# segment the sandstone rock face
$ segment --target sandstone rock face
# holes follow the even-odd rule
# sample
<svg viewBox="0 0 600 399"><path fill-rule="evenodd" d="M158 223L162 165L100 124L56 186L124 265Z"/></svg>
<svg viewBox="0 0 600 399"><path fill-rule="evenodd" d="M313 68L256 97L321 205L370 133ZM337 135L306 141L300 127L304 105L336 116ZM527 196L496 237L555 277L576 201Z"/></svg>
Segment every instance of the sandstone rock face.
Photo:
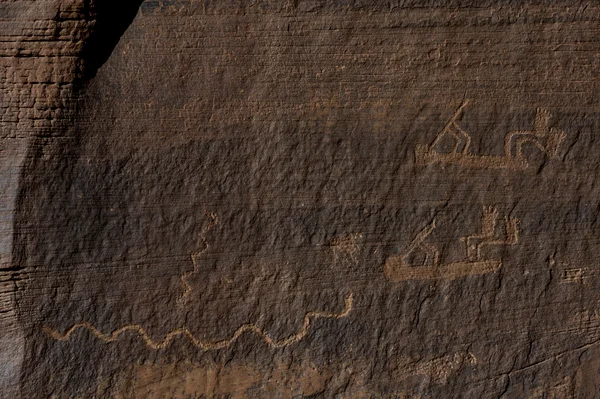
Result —
<svg viewBox="0 0 600 399"><path fill-rule="evenodd" d="M600 398L600 289L600 232L599 139L600 6L584 1L453 1L179 0L138 2L41 0L0 2L0 355L0 397L14 398Z"/></svg>

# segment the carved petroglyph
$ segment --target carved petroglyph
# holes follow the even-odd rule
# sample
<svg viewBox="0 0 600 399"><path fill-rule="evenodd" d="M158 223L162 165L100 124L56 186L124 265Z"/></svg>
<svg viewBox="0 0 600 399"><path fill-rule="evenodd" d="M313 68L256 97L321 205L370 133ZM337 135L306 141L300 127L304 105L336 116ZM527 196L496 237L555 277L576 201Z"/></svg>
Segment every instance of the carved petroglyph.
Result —
<svg viewBox="0 0 600 399"><path fill-rule="evenodd" d="M336 264L340 262L348 261L354 263L358 262L357 256L359 251L358 240L364 236L360 233L354 233L347 235L343 236L334 238L328 243L332 251L333 255L333 260Z"/></svg>
<svg viewBox="0 0 600 399"><path fill-rule="evenodd" d="M187 280L192 276L198 274L198 258L204 253L208 250L209 246L206 239L206 234L219 223L218 217L213 211L207 214L211 219L210 223L204 228L200 234L200 238L203 246L203 248L198 251L191 254L190 257L193 265L193 269L182 274L180 278L184 289L182 296L178 299L178 303L181 305L185 304L189 299L192 288Z"/></svg>
<svg viewBox="0 0 600 399"><path fill-rule="evenodd" d="M118 340L121 334L129 332L137 333L147 346L154 349L166 348L177 336L185 336L196 347L203 350L214 350L226 348L232 344L242 335L247 332L252 332L263 339L268 345L274 348L279 348L287 346L299 341L307 335L312 319L323 318L337 319L344 318L353 310L353 295L349 294L345 299L345 309L340 313L335 313L319 311L310 311L305 313L302 326L296 333L286 338L278 340L273 338L262 329L255 324L250 323L241 325L230 338L217 341L205 341L198 338L186 327L182 327L169 332L162 340L154 340L143 326L136 324L125 325L108 334L102 332L89 322L81 322L74 325L63 334L47 326L43 327L44 333L58 341L67 341L79 329L87 330L103 342L112 342ZM214 212L206 213L210 218L210 223L199 233L203 248L191 254L193 269L183 273L180 277L183 288L183 294L177 301L180 306L188 303L193 289L188 280L194 275L198 274L200 258L205 255L209 247L205 235L219 223L219 218ZM355 262L358 249L356 242L362 235L357 233L334 239L330 243L335 261L340 257L348 257Z"/></svg>
<svg viewBox="0 0 600 399"><path fill-rule="evenodd" d="M302 340L308 333L312 319L324 318L335 319L339 319L347 317L353 309L353 295L349 294L345 299L345 309L340 313L335 313L319 311L310 311L305 314L302 327L294 334L286 338L278 340L273 338L262 329L254 324L245 324L239 327L231 337L227 339L215 341L205 341L195 337L191 331L185 327L179 328L170 332L161 340L156 340L152 339L146 330L140 324L133 324L124 326L108 334L103 333L90 323L86 322L77 323L70 328L63 334L47 326L43 328L44 332L53 339L60 341L65 341L69 340L73 333L80 329L86 329L103 342L112 342L118 340L120 335L126 332L134 332L138 334L147 346L153 349L161 349L166 347L172 342L175 337L182 335L188 338L191 343L196 347L205 351L223 349L228 347L234 343L240 336L247 332L252 332L264 340L267 344L273 348L280 348L288 346Z"/></svg>
<svg viewBox="0 0 600 399"><path fill-rule="evenodd" d="M418 233L402 254L389 256L385 261L384 273L387 279L393 282L409 280L438 279L452 279L464 276L489 273L495 271L501 267L501 260L486 260L481 250L487 246L517 245L519 239L518 224L518 219L506 217L504 219L504 237L498 237L496 226L499 215L497 210L492 207L483 207L481 232L461 238L465 245L465 257L464 261L445 264L440 264L440 251L434 246L424 241L436 227L435 220ZM411 258L418 251L425 257L420 265L412 265Z"/></svg>
<svg viewBox="0 0 600 399"><path fill-rule="evenodd" d="M447 384L450 378L462 368L471 365L475 365L477 361L476 357L471 352L465 351L461 351L450 355L443 356L426 361L414 364L410 360L406 359L396 366L396 372L393 373L396 380L402 380L416 376L421 376L429 378L433 384Z"/></svg>
<svg viewBox="0 0 600 399"><path fill-rule="evenodd" d="M588 267L567 267L560 271L560 282L567 284L584 284L591 280L594 276L595 279L599 273L596 269Z"/></svg>
<svg viewBox="0 0 600 399"><path fill-rule="evenodd" d="M552 269L558 277L558 282L561 284L587 284L597 279L600 273L596 267L588 266L576 267L568 263L558 262L556 258L556 250L548 256L548 267Z"/></svg>
<svg viewBox="0 0 600 399"><path fill-rule="evenodd" d="M484 246L515 245L518 243L518 219L514 218L504 217L506 237L502 239L495 238L496 225L499 217L498 212L494 207L484 207L482 218L482 230L480 234L463 237L462 239L465 243L467 260L472 261L476 261L482 259L481 251Z"/></svg>
<svg viewBox="0 0 600 399"><path fill-rule="evenodd" d="M547 156L556 159L559 146L566 136L563 130L549 127L550 113L542 109L537 109L533 130L515 131L508 132L504 139L504 156L482 155L474 155L470 153L471 136L459 126L457 120L468 103L466 100L456 111L444 128L430 145L416 145L415 154L417 164L425 165L438 163L457 164L466 167L478 168L523 170L528 168L529 164L523 152L524 144L531 144ZM445 151L441 148L441 143L446 139L454 140L454 145L450 151Z"/></svg>

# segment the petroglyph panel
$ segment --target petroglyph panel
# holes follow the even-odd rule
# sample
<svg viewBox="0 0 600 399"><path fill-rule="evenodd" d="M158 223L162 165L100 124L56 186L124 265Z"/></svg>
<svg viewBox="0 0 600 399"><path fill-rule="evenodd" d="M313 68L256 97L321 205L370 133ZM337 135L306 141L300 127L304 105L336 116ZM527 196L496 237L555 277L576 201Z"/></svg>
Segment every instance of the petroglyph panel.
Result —
<svg viewBox="0 0 600 399"><path fill-rule="evenodd" d="M497 222L499 217L497 209L492 207L484 207L481 220L481 231L477 234L464 236L459 239L464 243L464 259L458 262L440 263L440 250L433 245L426 242L427 237L432 233L436 226L435 220L418 233L407 248L399 255L388 256L385 263L384 270L385 277L393 282L408 280L421 280L440 279L445 280L468 276L495 272L503 265L501 260L486 259L482 249L487 246L497 246L516 245L519 241L518 218L504 216L504 230L498 233ZM422 264L411 264L411 258L415 259L414 254L418 251L422 252Z"/></svg>
<svg viewBox="0 0 600 399"><path fill-rule="evenodd" d="M146 330L141 325L128 325L121 327L109 334L102 333L95 327L87 322L78 323L71 327L63 334L54 330L49 327L44 327L44 331L52 338L59 341L65 341L69 340L70 336L79 329L86 329L103 342L112 342L117 340L121 334L131 331L139 335L145 344L152 349L162 349L168 346L176 336L185 336L194 346L203 351L223 349L230 346L243 334L247 332L252 332L262 339L270 346L274 348L281 348L295 343L301 340L307 335L312 319L323 318L328 318L337 319L346 317L352 310L352 293L345 298L345 307L343 311L339 313L331 313L319 311L310 311L305 314L301 329L293 335L279 340L273 339L270 335L254 324L245 324L239 327L230 338L217 341L205 341L195 337L191 331L185 327L171 331L161 340L155 340L151 338Z"/></svg>
<svg viewBox="0 0 600 399"><path fill-rule="evenodd" d="M529 145L538 150L550 159L557 158L559 146L567 134L558 128L549 127L550 114L547 110L537 109L533 130L511 131L504 136L504 156L480 155L470 154L471 136L461 128L457 120L469 102L465 101L457 110L433 142L428 146L420 144L416 146L415 153L416 163L425 165L439 163L457 164L466 167L489 169L504 169L519 170L526 169L531 166L528 162L524 153L524 146ZM450 140L455 143L449 148L444 149L443 142Z"/></svg>
<svg viewBox="0 0 600 399"><path fill-rule="evenodd" d="M0 4L0 399L133 398L592 398L600 396L598 356L600 321L600 170L600 7L589 1L364 0L146 1L18 0Z"/></svg>

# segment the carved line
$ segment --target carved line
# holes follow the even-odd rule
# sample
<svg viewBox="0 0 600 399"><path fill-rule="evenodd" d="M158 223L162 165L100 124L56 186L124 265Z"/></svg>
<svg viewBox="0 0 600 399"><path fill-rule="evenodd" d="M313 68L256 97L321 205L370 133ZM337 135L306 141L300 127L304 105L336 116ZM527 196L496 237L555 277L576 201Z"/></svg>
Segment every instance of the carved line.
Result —
<svg viewBox="0 0 600 399"><path fill-rule="evenodd" d="M481 234L477 234L464 237L461 240L465 242L467 259L470 261L480 260L482 257L481 250L484 246L503 245L516 245L519 240L519 234L518 227L519 221L515 218L504 217L506 235L506 239L494 239L495 230L499 214L496 208L492 207L484 207L482 217L482 229ZM471 244L474 240L480 240L479 243Z"/></svg>
<svg viewBox="0 0 600 399"><path fill-rule="evenodd" d="M449 129L454 126L465 139L466 141L464 148L460 151L464 154L467 154L470 145L471 139L469 135L456 123L456 120L463 110L468 104L469 100L467 99L459 106L452 117L446 125L442 131L443 132L448 132L456 139L456 143L454 147L453 152L458 152L459 140L459 135ZM430 144L429 148L434 148L438 143L442 139L443 135L439 134L434 141Z"/></svg>
<svg viewBox="0 0 600 399"><path fill-rule="evenodd" d="M550 113L545 109L537 108L533 130L520 130L508 132L504 138L504 156L484 155L475 155L470 153L471 138L469 134L459 126L456 120L469 102L465 101L456 111L449 121L430 145L417 144L415 150L416 163L421 164L448 163L461 165L467 167L502 168L521 170L526 169L530 166L523 152L524 145L528 143L533 145L544 154L551 158L556 158L559 145L566 136L565 132L556 128L549 128ZM435 148L446 135L450 135L456 141L450 153L438 153ZM541 144L540 140L544 140L545 144Z"/></svg>
<svg viewBox="0 0 600 399"><path fill-rule="evenodd" d="M89 322L83 322L75 324L63 334L46 326L43 327L44 332L53 339L60 341L67 341L75 331L82 328L88 330L99 339L105 342L112 342L117 340L122 333L129 331L137 332L147 346L153 349L162 349L169 345L176 336L183 335L187 337L194 346L203 350L214 350L226 348L232 344L243 334L247 332L253 332L264 340L267 344L273 348L282 348L302 340L307 335L310 326L311 318L325 318L338 319L347 317L353 308L353 294L349 294L345 299L345 307L342 313L336 313L317 311L310 311L305 314L302 327L298 332L282 340L276 340L272 338L259 327L254 324L245 324L239 327L231 337L231 338L218 341L203 341L195 337L189 329L184 327L169 332L162 341L154 341L143 327L138 324L126 325L114 331L109 335L103 333Z"/></svg>
<svg viewBox="0 0 600 399"><path fill-rule="evenodd" d="M440 255L438 250L432 245L423 241L431 234L431 233L436 227L436 222L434 219L432 223L427 226L420 232L416 236L405 251L405 255L401 256L403 260L407 259L410 254L415 250L420 249L424 251L426 255L423 264L426 265L431 256L433 258L432 262L434 266L438 267Z"/></svg>
<svg viewBox="0 0 600 399"><path fill-rule="evenodd" d="M206 234L219 223L219 218L213 211L207 214L212 219L208 226L204 228L200 234L200 237L204 247L203 249L194 253L190 255L192 262L194 268L190 271L184 272L180 277L182 284L184 287L184 291L181 297L177 301L180 305L186 302L192 290L192 288L188 281L189 277L198 273L198 263L197 258L202 254L208 250L209 246L206 239Z"/></svg>
<svg viewBox="0 0 600 399"><path fill-rule="evenodd" d="M444 264L440 264L440 251L433 245L425 242L425 240L437 226L435 220L420 231L401 254L389 256L385 261L384 274L388 280L393 282L416 279L430 279L453 278L470 275L487 273L497 270L503 263L498 260L485 260L481 251L484 246L516 245L519 241L518 219L504 216L506 238L496 236L496 227L499 213L495 207L488 207L484 206L482 216L482 227L479 233L461 238L465 245L465 257L463 261ZM425 258L421 265L411 265L409 261L410 254L417 250L423 251Z"/></svg>

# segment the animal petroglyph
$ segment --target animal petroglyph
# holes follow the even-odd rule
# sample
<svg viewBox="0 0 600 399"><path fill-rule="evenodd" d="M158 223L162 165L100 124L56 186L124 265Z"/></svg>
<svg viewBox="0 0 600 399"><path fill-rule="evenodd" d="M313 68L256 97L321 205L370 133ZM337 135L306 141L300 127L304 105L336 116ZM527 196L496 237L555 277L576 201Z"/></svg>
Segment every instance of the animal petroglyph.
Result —
<svg viewBox="0 0 600 399"><path fill-rule="evenodd" d="M466 167L478 168L523 170L528 168L529 164L523 152L524 144L531 144L551 158L556 158L559 146L566 136L562 130L555 128L549 128L550 113L542 109L537 109L533 130L515 131L508 132L504 139L504 156L482 155L474 155L470 153L471 136L459 126L457 120L468 103L466 100L457 110L433 142L429 145L418 144L415 149L416 164L426 165L439 163L456 164ZM440 148L442 141L449 138L454 141L454 146L449 152Z"/></svg>
<svg viewBox="0 0 600 399"><path fill-rule="evenodd" d="M400 380L417 376L423 376L429 378L433 383L440 384L447 384L450 378L462 368L466 366L477 364L477 359L472 353L461 351L451 355L447 355L427 361L415 364L407 360L405 364L397 364L397 371L393 373L395 379Z"/></svg>
<svg viewBox="0 0 600 399"><path fill-rule="evenodd" d="M262 329L254 324L245 324L239 327L230 338L216 341L205 341L195 337L191 331L185 327L179 328L167 333L165 337L161 340L154 340L142 326L138 324L133 324L124 326L108 334L103 333L90 323L86 322L77 323L70 328L63 334L45 325L43 329L46 334L52 338L59 341L67 341L78 329L86 329L103 342L112 342L118 340L120 335L127 332L134 332L138 334L147 346L153 349L161 349L166 347L172 342L175 337L182 335L188 338L191 343L196 347L205 351L223 349L228 347L234 343L240 336L247 332L252 332L261 338L272 348L280 348L288 346L301 340L307 335L311 324L311 319L325 318L332 319L339 319L347 317L353 309L353 295L349 294L345 299L345 309L340 313L335 313L319 311L310 311L305 314L302 326L296 333L286 338L278 340L273 338Z"/></svg>
<svg viewBox="0 0 600 399"><path fill-rule="evenodd" d="M359 247L357 241L363 237L363 234L359 233L355 233L347 235L341 237L337 237L331 240L329 244L333 254L333 260L335 264L341 261L348 261L352 263L357 263L357 255L359 251Z"/></svg>
<svg viewBox="0 0 600 399"><path fill-rule="evenodd" d="M418 233L402 254L390 256L385 260L384 273L387 279L393 282L408 280L439 279L452 279L464 276L493 272L500 268L502 261L485 259L482 253L482 249L487 246L516 245L519 239L518 219L505 216L504 221L504 228L505 234L501 239L496 233L496 227L499 216L498 211L492 207L483 207L481 232L461 238L465 245L465 259L459 262L444 264L440 264L440 251L434 246L425 241L435 228L436 224L435 220ZM420 252L425 257L421 265L412 265L410 259L416 252Z"/></svg>

